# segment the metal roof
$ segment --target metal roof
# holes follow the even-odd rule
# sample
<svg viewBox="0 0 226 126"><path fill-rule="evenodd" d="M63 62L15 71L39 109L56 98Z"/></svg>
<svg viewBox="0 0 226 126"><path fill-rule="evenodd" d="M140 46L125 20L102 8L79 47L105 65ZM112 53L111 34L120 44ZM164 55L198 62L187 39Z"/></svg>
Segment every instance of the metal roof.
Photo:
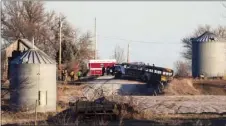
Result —
<svg viewBox="0 0 226 126"><path fill-rule="evenodd" d="M89 60L89 63L109 63L116 62L116 59L107 59L103 60Z"/></svg>
<svg viewBox="0 0 226 126"><path fill-rule="evenodd" d="M35 45L31 44L33 43L26 39L19 39L18 41L22 43L26 46L27 46L28 49L34 49L32 48L37 49L38 49Z"/></svg>
<svg viewBox="0 0 226 126"><path fill-rule="evenodd" d="M208 31L204 32L203 34L196 38L190 39L194 42L204 42L217 41L219 40L215 34Z"/></svg>
<svg viewBox="0 0 226 126"><path fill-rule="evenodd" d="M57 63L53 60L46 54L45 53L38 49L30 49L26 51L22 53L23 54L19 56L12 61L11 64L55 64Z"/></svg>
<svg viewBox="0 0 226 126"><path fill-rule="evenodd" d="M4 50L12 44L16 42L20 42L21 43L29 49L32 49L33 47L32 42L28 41L30 40L24 39L19 39L13 42L9 42L4 46L6 47L2 47L1 50ZM34 48L37 49L39 49L35 46L34 44Z"/></svg>

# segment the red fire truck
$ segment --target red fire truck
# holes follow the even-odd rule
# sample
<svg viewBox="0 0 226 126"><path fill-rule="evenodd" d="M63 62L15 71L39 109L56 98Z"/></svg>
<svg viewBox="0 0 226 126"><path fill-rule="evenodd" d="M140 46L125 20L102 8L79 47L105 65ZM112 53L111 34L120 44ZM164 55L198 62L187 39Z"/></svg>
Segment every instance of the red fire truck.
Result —
<svg viewBox="0 0 226 126"><path fill-rule="evenodd" d="M103 67L107 68L109 65L110 67L116 64L116 60L114 59L109 59L107 60L89 60L88 66L90 71L89 74L94 76L98 76L102 75L102 69Z"/></svg>

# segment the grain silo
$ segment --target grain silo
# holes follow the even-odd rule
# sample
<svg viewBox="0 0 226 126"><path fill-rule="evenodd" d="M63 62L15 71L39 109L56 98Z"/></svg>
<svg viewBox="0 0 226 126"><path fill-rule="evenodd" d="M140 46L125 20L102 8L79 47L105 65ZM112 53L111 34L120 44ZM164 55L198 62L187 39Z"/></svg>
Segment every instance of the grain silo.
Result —
<svg viewBox="0 0 226 126"><path fill-rule="evenodd" d="M11 62L10 71L10 86L13 91L10 95L10 104L11 108L19 110L31 111L35 111L35 107L37 111L38 112L45 112L56 111L56 98L57 94L56 79L56 63L45 54L45 53L38 49L29 49L13 60Z"/></svg>
<svg viewBox="0 0 226 126"><path fill-rule="evenodd" d="M218 39L216 35L208 31L196 38L192 39L192 73L193 77L198 77L202 74L206 77L222 77L225 75L226 65L226 47L225 49L226 44L225 40L219 38Z"/></svg>

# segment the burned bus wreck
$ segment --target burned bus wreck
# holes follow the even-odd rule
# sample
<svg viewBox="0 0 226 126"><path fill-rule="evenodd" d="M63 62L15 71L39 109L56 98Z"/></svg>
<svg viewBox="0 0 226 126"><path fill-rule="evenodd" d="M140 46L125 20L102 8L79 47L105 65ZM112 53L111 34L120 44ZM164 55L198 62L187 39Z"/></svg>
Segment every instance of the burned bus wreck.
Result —
<svg viewBox="0 0 226 126"><path fill-rule="evenodd" d="M147 87L152 87L156 88L161 92L165 85L171 81L174 73L175 72L171 69L160 67L159 67L152 65L139 64L121 63L123 64L118 64L116 67L115 78L122 79L127 79L138 80L146 83L147 85Z"/></svg>

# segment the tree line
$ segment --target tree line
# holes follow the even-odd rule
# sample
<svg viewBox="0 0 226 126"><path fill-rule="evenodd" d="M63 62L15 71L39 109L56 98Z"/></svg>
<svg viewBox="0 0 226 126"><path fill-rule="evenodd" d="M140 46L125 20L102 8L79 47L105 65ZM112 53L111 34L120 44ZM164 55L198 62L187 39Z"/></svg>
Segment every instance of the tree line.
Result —
<svg viewBox="0 0 226 126"><path fill-rule="evenodd" d="M1 16L1 21L2 25L1 30L2 30L1 35L3 39L10 43L20 38L26 38L31 41L34 36L35 41L35 45L53 58L58 62L59 46L59 18L58 14L54 11L46 11L44 5L46 4L42 1L2 1ZM93 36L89 31L82 33L68 22L66 17L63 14L61 19L63 23L62 28L62 64L75 63L82 64L84 66L84 61L94 57L94 51L92 47L92 40ZM205 26L200 26L196 29L189 35L184 37L181 41L183 44L184 49L182 53L182 57L186 60L184 61L179 61L176 63L178 68L178 64L187 64L186 68L190 68L191 64L192 54L192 43L190 38L198 37L206 31L214 32L218 37L222 38L226 38L226 26L219 26L214 28L209 25L203 25ZM120 46L116 46L114 50L112 58L114 58L119 62L125 62L125 57L124 50ZM182 65L184 69L184 65Z"/></svg>
<svg viewBox="0 0 226 126"><path fill-rule="evenodd" d="M2 1L1 16L1 21L2 25L1 30L2 30L1 35L3 39L10 43L20 38L25 38L31 41L34 38L36 46L42 50L58 62L59 44L59 15L54 11L47 11L44 5L46 4L42 1ZM85 63L83 62L93 57L93 53L94 51L92 47L92 34L88 31L84 33L79 32L79 29L74 28L67 20L67 19L63 14L61 17L62 24L63 22L61 35L62 37L62 63L65 64L72 62L75 62L79 64Z"/></svg>

